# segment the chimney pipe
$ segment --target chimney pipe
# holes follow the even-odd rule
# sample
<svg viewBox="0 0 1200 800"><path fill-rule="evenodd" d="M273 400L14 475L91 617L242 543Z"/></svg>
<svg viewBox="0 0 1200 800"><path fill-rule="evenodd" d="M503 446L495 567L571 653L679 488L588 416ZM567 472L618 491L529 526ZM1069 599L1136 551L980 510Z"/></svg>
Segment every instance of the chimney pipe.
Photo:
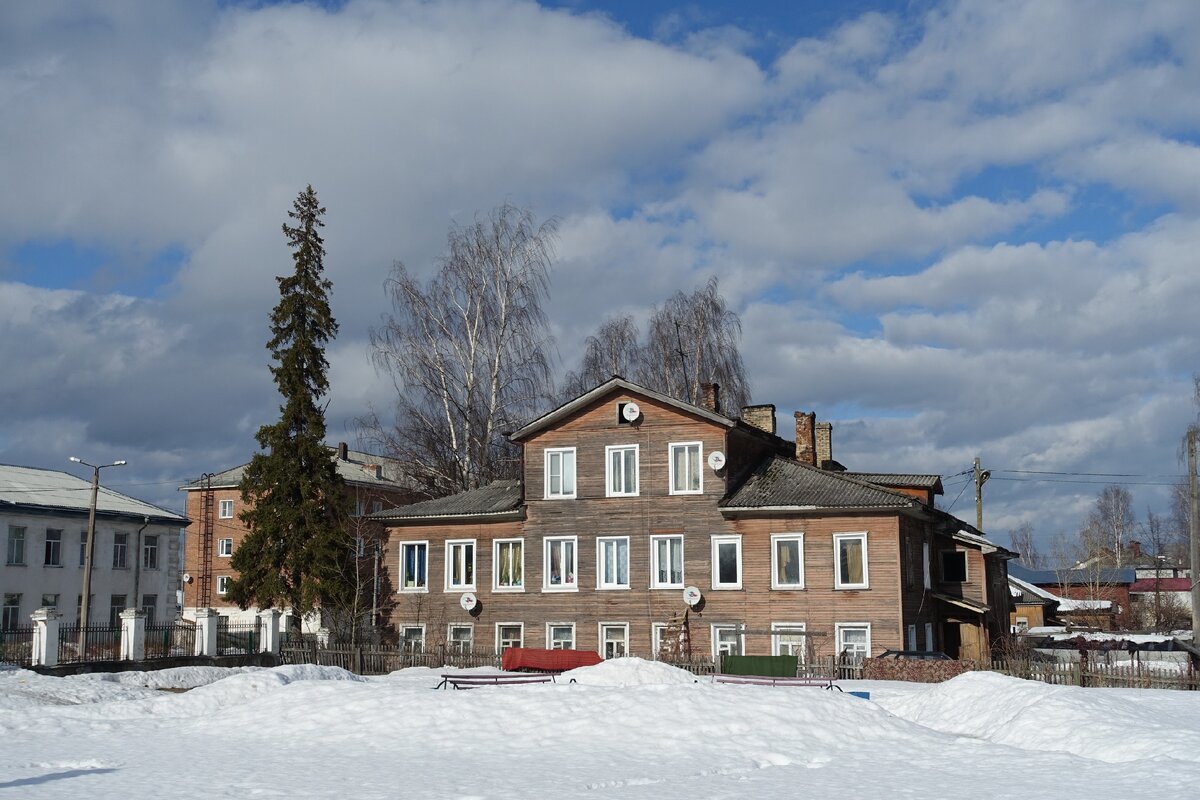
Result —
<svg viewBox="0 0 1200 800"><path fill-rule="evenodd" d="M815 434L816 421L814 412L804 412L798 411L794 413L796 423L795 444L795 454L797 460L810 465L816 466Z"/></svg>
<svg viewBox="0 0 1200 800"><path fill-rule="evenodd" d="M773 435L776 433L776 407L772 404L767 404L742 407L741 412L742 421L751 426Z"/></svg>
<svg viewBox="0 0 1200 800"><path fill-rule="evenodd" d="M348 446L346 442L339 442L337 451L339 460L344 461L348 461Z"/></svg>
<svg viewBox="0 0 1200 800"><path fill-rule="evenodd" d="M702 385L702 406L707 409L715 413L721 413L720 400L720 386L716 383L706 383Z"/></svg>
<svg viewBox="0 0 1200 800"><path fill-rule="evenodd" d="M816 466L823 469L828 469L827 464L833 460L832 451L832 423L828 422L818 422L816 425L815 448L816 454Z"/></svg>

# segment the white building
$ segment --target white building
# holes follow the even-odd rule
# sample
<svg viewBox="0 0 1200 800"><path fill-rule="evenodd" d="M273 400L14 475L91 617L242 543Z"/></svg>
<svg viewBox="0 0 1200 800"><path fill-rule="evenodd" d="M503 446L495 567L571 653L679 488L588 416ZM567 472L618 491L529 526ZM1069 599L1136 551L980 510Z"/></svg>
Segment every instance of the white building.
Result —
<svg viewBox="0 0 1200 800"><path fill-rule="evenodd" d="M0 534L5 550L0 566L0 626L7 628L29 624L32 612L41 607L56 607L67 625L78 624L92 482L61 471L0 465ZM188 523L185 517L102 487L98 492L89 617L93 624L116 623L117 613L130 606L146 611L149 623L169 620L175 612L179 575L181 529Z"/></svg>

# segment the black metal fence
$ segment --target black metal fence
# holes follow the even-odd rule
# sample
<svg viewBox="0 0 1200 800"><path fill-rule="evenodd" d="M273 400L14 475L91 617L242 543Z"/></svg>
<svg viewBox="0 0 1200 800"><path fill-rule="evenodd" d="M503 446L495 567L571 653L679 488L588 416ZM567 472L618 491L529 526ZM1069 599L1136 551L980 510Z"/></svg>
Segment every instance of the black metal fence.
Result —
<svg viewBox="0 0 1200 800"><path fill-rule="evenodd" d="M260 630L257 622L237 624L224 623L222 617L222 623L218 623L217 634L217 655L240 655L253 654L259 652Z"/></svg>
<svg viewBox="0 0 1200 800"><path fill-rule="evenodd" d="M20 666L29 666L32 662L32 645L33 625L26 626L15 626L0 630L0 663L12 664Z"/></svg>
<svg viewBox="0 0 1200 800"><path fill-rule="evenodd" d="M196 628L194 624L181 622L147 625L145 629L145 659L185 656L195 655Z"/></svg>
<svg viewBox="0 0 1200 800"><path fill-rule="evenodd" d="M121 630L119 626L99 625L90 625L83 628L85 636L83 649L80 648L80 625L68 626L59 626L58 663L71 663L95 661L115 661L120 659Z"/></svg>

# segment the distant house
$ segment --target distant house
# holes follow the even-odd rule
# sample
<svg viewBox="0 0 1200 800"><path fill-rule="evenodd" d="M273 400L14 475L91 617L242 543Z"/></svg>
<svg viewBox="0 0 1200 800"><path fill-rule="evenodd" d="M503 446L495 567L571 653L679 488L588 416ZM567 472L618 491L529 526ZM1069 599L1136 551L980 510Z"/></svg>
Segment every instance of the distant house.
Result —
<svg viewBox="0 0 1200 800"><path fill-rule="evenodd" d="M42 607L56 608L66 624L78 624L82 600L82 583L92 486L91 482L61 471L0 464L0 536L4 536L5 558L0 571L1 626L6 629L30 623L31 612ZM168 619L175 611L181 529L188 523L185 517L101 486L98 492L89 612L92 624L116 624L119 612L127 608L141 608L150 621Z"/></svg>
<svg viewBox="0 0 1200 800"><path fill-rule="evenodd" d="M1008 577L1013 606L1010 621L1013 633L1023 633L1032 628L1073 624L1108 629L1115 627L1114 617L1117 612L1112 601L1065 598L1017 577L1018 565L1010 565L1010 572Z"/></svg>
<svg viewBox="0 0 1200 800"><path fill-rule="evenodd" d="M1009 567L1009 574L1023 582L1052 593L1060 602L1058 609L1059 614L1070 614L1075 622L1109 630L1129 626L1132 621L1132 607L1130 589L1136 578L1133 568L1096 568L1052 570L1032 570L1013 562Z"/></svg>
<svg viewBox="0 0 1200 800"><path fill-rule="evenodd" d="M576 648L617 656L717 658L721 653L868 656L886 649L941 650L957 657L980 658L1008 634L1009 605L1006 560L1014 555L932 504L942 489L938 475L845 472L832 456L831 425L797 411L794 442L775 435L775 406L750 406L731 416L720 408L718 387L709 384L702 405L684 402L617 377L534 420L510 435L523 449L523 478L372 515L387 526L391 582L398 591L393 621L411 647L502 651L509 647Z"/></svg>
<svg viewBox="0 0 1200 800"><path fill-rule="evenodd" d="M232 556L248 531L239 514L245 510L239 487L247 463L190 482L179 488L187 493L187 507L190 521L185 552L183 613L186 618L194 618L197 607L214 608L223 616L242 622L251 622L258 608L242 610L226 599L228 583L239 575L231 566ZM413 501L417 496L410 486L401 464L395 460L351 449L344 442L329 448L329 453L352 496L354 514L347 532L347 548L358 557L371 559L379 529L377 525L367 523L368 514Z"/></svg>

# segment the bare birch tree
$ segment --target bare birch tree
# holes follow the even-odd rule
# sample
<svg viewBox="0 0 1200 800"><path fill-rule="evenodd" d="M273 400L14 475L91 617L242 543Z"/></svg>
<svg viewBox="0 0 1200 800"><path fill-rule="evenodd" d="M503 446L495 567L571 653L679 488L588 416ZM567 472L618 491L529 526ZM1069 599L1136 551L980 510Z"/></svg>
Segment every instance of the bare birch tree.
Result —
<svg viewBox="0 0 1200 800"><path fill-rule="evenodd" d="M591 389L615 375L620 375L632 379L636 377L641 356L640 331L631 316L606 319L594 335L588 337L579 370L567 373L564 379L560 396L563 401L569 400Z"/></svg>
<svg viewBox="0 0 1200 800"><path fill-rule="evenodd" d="M1033 526L1029 523L1024 523L1009 532L1013 550L1020 554L1019 562L1029 569L1040 570L1046 568L1046 559L1037 546Z"/></svg>
<svg viewBox="0 0 1200 800"><path fill-rule="evenodd" d="M386 285L393 308L370 333L373 363L378 371L391 377L398 396L395 423L385 425L374 413L364 420L366 436L408 464L413 476L431 495L439 496L473 488L519 473L519 454L503 434L532 417L549 395L551 382L548 324L541 305L547 296L558 223L552 219L538 225L531 211L505 204L468 227L452 226L437 275L425 287L398 261Z"/></svg>
<svg viewBox="0 0 1200 800"><path fill-rule="evenodd" d="M680 291L668 300L661 309L656 309L649 321L646 346L642 350L637 380L647 386L692 403L700 401L702 384L712 382L719 383L728 408L739 408L748 403L750 395L749 385L739 348L741 325L738 315L730 309L719 291L718 281L714 276L701 288L689 294Z"/></svg>
<svg viewBox="0 0 1200 800"><path fill-rule="evenodd" d="M1118 485L1105 486L1098 495L1093 509L1080 531L1080 539L1088 558L1104 566L1122 567L1124 561L1124 550L1128 546L1134 526L1133 500L1129 491Z"/></svg>

